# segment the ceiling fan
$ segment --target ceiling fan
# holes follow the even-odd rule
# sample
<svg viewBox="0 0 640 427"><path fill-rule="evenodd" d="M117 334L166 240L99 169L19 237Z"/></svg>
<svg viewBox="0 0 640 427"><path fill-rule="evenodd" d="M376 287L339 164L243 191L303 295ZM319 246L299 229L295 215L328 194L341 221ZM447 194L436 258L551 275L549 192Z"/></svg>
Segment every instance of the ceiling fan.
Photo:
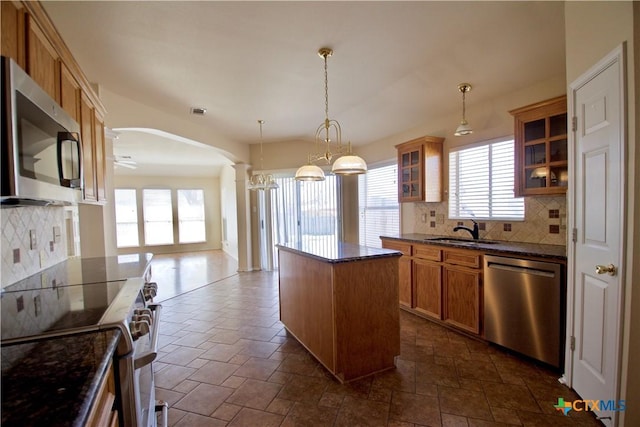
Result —
<svg viewBox="0 0 640 427"><path fill-rule="evenodd" d="M136 169L137 167L137 161L133 160L131 156L124 155L120 156L116 155L114 159L114 166L118 167L122 167L132 169Z"/></svg>

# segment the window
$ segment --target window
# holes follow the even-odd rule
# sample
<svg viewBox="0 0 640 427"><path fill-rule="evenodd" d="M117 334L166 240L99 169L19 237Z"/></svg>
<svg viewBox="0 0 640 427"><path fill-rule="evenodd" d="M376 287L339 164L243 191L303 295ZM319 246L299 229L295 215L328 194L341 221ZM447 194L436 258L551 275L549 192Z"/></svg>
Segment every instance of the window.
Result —
<svg viewBox="0 0 640 427"><path fill-rule="evenodd" d="M380 235L398 235L400 227L397 178L397 164L386 166L371 169L365 174L359 176L359 213L360 217L359 226L359 245L374 247L381 247Z"/></svg>
<svg viewBox="0 0 640 427"><path fill-rule="evenodd" d="M136 189L115 189L114 193L115 197L116 234L116 244L118 248L133 247L139 246L138 227L138 217L136 193Z"/></svg>
<svg viewBox="0 0 640 427"><path fill-rule="evenodd" d="M177 189L178 209L179 237L179 243L187 243L206 242L205 221L204 192L202 189Z"/></svg>
<svg viewBox="0 0 640 427"><path fill-rule="evenodd" d="M171 195L171 190L167 189L143 189L143 205L144 227L145 245L155 245L174 244L173 231L172 204Z"/></svg>
<svg viewBox="0 0 640 427"><path fill-rule="evenodd" d="M500 140L477 146L465 147L449 153L449 217L459 219L469 218L478 219L501 219L524 220L524 198L514 198L514 140Z"/></svg>

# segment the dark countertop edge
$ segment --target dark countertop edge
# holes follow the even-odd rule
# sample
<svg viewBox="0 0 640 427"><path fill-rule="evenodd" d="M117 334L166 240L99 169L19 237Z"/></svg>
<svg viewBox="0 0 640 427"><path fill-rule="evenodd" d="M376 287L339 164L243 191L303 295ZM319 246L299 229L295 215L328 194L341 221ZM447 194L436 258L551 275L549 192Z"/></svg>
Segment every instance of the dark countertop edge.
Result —
<svg viewBox="0 0 640 427"><path fill-rule="evenodd" d="M342 256L339 258L328 258L320 254L309 252L289 246L280 244L274 245L279 249L311 258L327 263L333 264L359 261L382 258L397 257L403 256L401 252L389 249L368 247L352 244L341 243L340 245L350 249L360 248L364 248L364 253L358 255L346 256ZM379 253L365 253L370 251L374 251Z"/></svg>
<svg viewBox="0 0 640 427"><path fill-rule="evenodd" d="M553 245L524 242L492 241L496 243L485 244L481 243L471 245L466 243L444 242L430 239L452 236L445 236L421 234L407 234L409 235L391 236L379 236L385 239L447 247L479 251L492 255L499 255L544 258L561 262L567 262L566 247L561 245Z"/></svg>
<svg viewBox="0 0 640 427"><path fill-rule="evenodd" d="M78 415L74 421L72 426L85 426L94 403L98 395L99 388L107 372L109 364L115 353L121 333L119 329L115 328L103 332L112 332L113 334L105 350L105 354L98 367L95 375L91 383L87 392L88 398L83 402Z"/></svg>

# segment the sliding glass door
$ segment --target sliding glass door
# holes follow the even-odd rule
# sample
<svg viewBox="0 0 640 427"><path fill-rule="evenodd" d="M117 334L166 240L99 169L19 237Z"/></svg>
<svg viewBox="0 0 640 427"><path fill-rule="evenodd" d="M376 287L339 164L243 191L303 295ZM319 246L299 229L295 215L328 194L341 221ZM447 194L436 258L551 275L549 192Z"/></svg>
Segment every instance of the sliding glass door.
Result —
<svg viewBox="0 0 640 427"><path fill-rule="evenodd" d="M266 216L261 217L261 224L271 224L272 242L271 248L261 244L268 251L272 251L273 263L277 268L277 253L274 244L294 244L306 250L320 249L333 246L340 240L338 222L338 198L339 188L338 179L330 174L324 181L316 182L309 182L295 181L294 177L276 178L280 189L270 192L271 221L262 221ZM261 252L261 256L269 257L265 252ZM269 239L260 239L266 243ZM265 233L270 231L265 227Z"/></svg>

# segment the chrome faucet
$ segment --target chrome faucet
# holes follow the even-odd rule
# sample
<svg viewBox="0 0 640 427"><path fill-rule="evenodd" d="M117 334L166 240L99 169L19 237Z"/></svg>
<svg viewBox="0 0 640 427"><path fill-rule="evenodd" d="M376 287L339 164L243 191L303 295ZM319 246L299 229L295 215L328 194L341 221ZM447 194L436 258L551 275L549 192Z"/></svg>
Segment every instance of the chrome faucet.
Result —
<svg viewBox="0 0 640 427"><path fill-rule="evenodd" d="M459 230L465 230L469 232L474 240L478 240L479 238L479 230L478 223L474 220L470 220L474 223L473 229L467 227L461 226L457 226L453 228L454 233L455 232Z"/></svg>

